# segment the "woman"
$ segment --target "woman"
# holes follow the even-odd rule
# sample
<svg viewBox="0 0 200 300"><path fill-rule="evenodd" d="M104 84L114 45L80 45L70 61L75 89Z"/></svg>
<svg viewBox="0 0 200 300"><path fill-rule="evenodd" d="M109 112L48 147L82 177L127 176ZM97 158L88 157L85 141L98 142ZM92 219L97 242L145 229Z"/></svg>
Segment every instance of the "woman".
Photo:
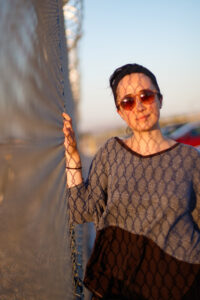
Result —
<svg viewBox="0 0 200 300"><path fill-rule="evenodd" d="M71 222L80 223L94 221L97 231L95 245L90 259L87 265L84 283L93 294L93 299L177 299L200 299L200 169L200 156L197 150L191 146L180 144L162 135L159 125L160 110L162 106L162 96L155 76L143 66L135 64L127 64L115 70L110 79L110 85L114 96L117 112L132 130L134 134L125 140L115 137L108 140L95 155L90 170L87 182L83 182L81 171L81 163L75 140L70 117L63 113L66 155L67 189Z"/></svg>

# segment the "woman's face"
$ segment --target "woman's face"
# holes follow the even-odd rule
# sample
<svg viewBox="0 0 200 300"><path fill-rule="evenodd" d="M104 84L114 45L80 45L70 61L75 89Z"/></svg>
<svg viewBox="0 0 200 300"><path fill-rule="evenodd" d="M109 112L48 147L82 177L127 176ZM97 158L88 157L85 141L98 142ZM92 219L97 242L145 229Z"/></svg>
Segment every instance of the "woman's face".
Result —
<svg viewBox="0 0 200 300"><path fill-rule="evenodd" d="M135 106L130 110L126 110L120 106L119 107L118 112L119 114L133 131L137 131L141 132L144 131L148 131L159 128L159 123L158 123L160 115L161 102L158 97L158 95L155 95L155 100L151 103L142 103L139 97L140 92L144 90L150 90L154 91L156 90L150 78L142 73L134 73L125 76L121 79L117 87L117 104L119 104L122 99L126 98L126 96L130 97L134 97L136 94L135 101L136 99Z"/></svg>

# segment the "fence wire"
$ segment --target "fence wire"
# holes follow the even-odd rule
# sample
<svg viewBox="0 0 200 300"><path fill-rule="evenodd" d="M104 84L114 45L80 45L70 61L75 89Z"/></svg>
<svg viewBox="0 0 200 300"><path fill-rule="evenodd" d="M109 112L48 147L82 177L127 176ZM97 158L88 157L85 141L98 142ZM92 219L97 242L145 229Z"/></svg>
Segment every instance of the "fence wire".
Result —
<svg viewBox="0 0 200 300"><path fill-rule="evenodd" d="M129 126L134 129L133 135L127 138L112 137L103 145L94 157L87 181L80 182L77 170L68 170L70 177L67 194L69 208L70 222L79 224L87 222L94 222L96 227L96 238L92 254L87 264L84 280L84 284L93 294L93 299L122 299L126 300L135 299L161 300L200 299L200 152L193 147L160 137L158 124L161 102L157 96L152 96L147 104L135 99L135 108L128 109L132 102L125 103L127 110L121 109L120 114ZM145 88L153 87L149 79L144 75L132 75L122 78L117 87L117 96L123 98L127 94L139 98L141 93L135 91L145 91ZM72 165L71 159L68 163Z"/></svg>
<svg viewBox="0 0 200 300"><path fill-rule="evenodd" d="M24 299L45 300L74 299L73 278L68 220L66 214L67 208L65 194L66 181L62 126L63 122L61 113L65 110L74 117L74 105L68 75L68 62L63 15L63 4L61 0L9 0L0 2L0 143L0 284L0 300L20 300Z"/></svg>

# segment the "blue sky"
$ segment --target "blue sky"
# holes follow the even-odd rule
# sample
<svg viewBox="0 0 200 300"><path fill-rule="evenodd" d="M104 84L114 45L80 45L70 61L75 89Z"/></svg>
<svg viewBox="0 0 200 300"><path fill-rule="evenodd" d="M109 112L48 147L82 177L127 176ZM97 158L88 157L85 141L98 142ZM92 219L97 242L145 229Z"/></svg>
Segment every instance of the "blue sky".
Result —
<svg viewBox="0 0 200 300"><path fill-rule="evenodd" d="M200 77L200 0L159 0L103 0L99 1L95 0L84 0L83 37L80 43L81 97L81 101L79 109L80 115L80 130L98 129L102 130L122 125L123 124L116 112L112 95L109 86L109 77L115 68L127 63L138 63L143 65L150 69L156 76L161 90L164 96L164 104L162 109L161 116L166 116L200 111L200 99L199 95Z"/></svg>

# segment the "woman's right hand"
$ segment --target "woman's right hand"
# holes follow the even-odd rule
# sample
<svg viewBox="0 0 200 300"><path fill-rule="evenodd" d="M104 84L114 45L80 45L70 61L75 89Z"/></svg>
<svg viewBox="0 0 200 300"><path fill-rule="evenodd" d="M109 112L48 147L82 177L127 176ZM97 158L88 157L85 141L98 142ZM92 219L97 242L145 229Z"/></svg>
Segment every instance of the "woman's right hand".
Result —
<svg viewBox="0 0 200 300"><path fill-rule="evenodd" d="M77 147L74 130L73 131L72 125L72 121L71 117L67 114L63 112L62 117L63 115L63 132L65 136L64 144L65 148L66 154L72 155L73 153L77 151Z"/></svg>
<svg viewBox="0 0 200 300"><path fill-rule="evenodd" d="M67 114L63 112L62 117L63 115L63 132L65 137L64 142L65 150L66 162L66 166L69 167L78 167L81 165L79 153L77 147L77 145L74 131L72 125L72 121L71 117Z"/></svg>

